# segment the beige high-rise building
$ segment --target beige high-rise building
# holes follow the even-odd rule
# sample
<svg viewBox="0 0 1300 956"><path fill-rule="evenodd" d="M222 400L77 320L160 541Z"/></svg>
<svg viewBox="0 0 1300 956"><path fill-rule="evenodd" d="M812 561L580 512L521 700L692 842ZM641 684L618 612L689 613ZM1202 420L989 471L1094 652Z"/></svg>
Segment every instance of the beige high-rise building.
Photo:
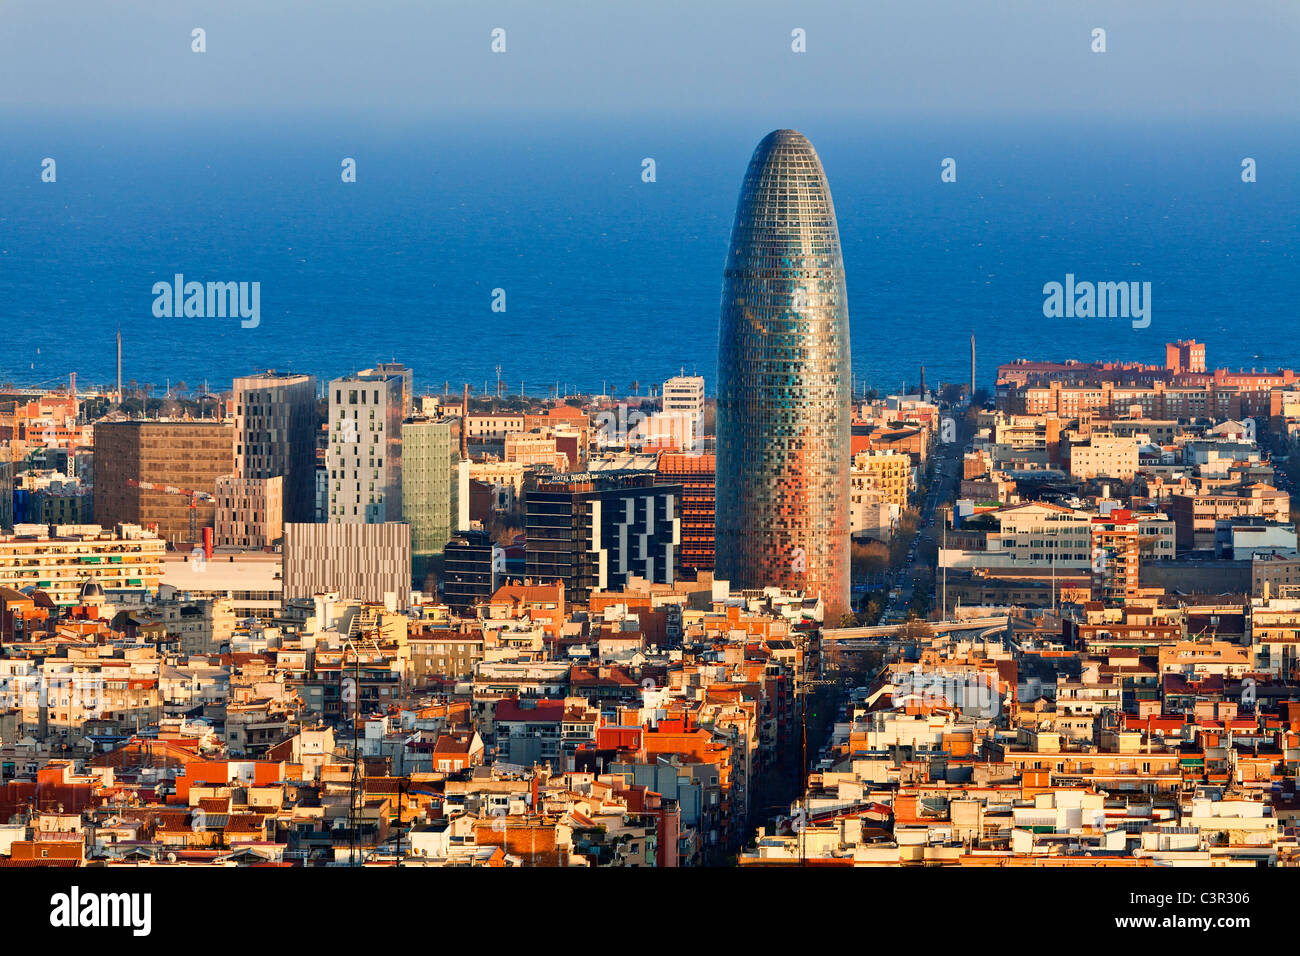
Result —
<svg viewBox="0 0 1300 956"><path fill-rule="evenodd" d="M226 475L216 481L217 502L215 544L219 547L262 549L272 546L281 539L283 532L283 476L248 478Z"/></svg>
<svg viewBox="0 0 1300 956"><path fill-rule="evenodd" d="M386 522L377 524L340 523L322 524L289 523L285 525L283 560L284 599L309 598L318 593L338 592L341 598L386 604L390 597L395 608L404 610L409 604L411 585L411 526L403 522Z"/></svg>

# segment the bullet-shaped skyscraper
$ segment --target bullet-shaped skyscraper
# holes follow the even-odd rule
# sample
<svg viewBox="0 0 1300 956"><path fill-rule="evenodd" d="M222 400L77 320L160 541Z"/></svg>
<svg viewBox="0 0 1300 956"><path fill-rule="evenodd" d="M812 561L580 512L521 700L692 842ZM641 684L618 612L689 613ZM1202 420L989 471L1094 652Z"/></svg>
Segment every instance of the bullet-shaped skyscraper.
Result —
<svg viewBox="0 0 1300 956"><path fill-rule="evenodd" d="M827 621L836 624L850 606L849 495L851 381L849 328L844 268L833 202L821 162L809 141L795 130L776 130L757 146L744 177L725 268L720 321L717 420L716 575L743 589L779 585L823 596Z"/></svg>

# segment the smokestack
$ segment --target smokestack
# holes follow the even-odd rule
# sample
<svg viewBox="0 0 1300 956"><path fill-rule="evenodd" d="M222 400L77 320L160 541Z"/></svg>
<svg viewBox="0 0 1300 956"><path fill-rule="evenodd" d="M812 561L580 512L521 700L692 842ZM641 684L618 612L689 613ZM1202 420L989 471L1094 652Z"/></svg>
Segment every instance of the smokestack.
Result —
<svg viewBox="0 0 1300 956"><path fill-rule="evenodd" d="M922 400L924 400L926 390L925 381L925 365L920 365L920 387L919 389Z"/></svg>
<svg viewBox="0 0 1300 956"><path fill-rule="evenodd" d="M974 333L972 332L970 340L970 395L971 403L973 404L976 385L976 346Z"/></svg>
<svg viewBox="0 0 1300 956"><path fill-rule="evenodd" d="M122 340L119 326L116 337L117 359L117 403L120 407L122 403Z"/></svg>
<svg viewBox="0 0 1300 956"><path fill-rule="evenodd" d="M460 431L460 454L462 461L468 458L467 450L468 410L468 406L470 387L467 382L464 386L462 405L462 417Z"/></svg>

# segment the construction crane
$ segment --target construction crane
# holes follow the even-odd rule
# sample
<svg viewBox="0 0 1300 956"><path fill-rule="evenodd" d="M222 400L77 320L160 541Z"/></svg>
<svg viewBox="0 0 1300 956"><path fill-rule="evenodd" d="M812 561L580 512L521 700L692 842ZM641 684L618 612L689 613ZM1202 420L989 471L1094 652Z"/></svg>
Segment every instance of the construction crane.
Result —
<svg viewBox="0 0 1300 956"><path fill-rule="evenodd" d="M214 496L209 493L133 479L128 479L127 484L132 487L164 494L185 496L189 498L188 514L189 518L188 525L189 543L194 544L198 542L197 516L197 505L198 501L209 502L215 502Z"/></svg>

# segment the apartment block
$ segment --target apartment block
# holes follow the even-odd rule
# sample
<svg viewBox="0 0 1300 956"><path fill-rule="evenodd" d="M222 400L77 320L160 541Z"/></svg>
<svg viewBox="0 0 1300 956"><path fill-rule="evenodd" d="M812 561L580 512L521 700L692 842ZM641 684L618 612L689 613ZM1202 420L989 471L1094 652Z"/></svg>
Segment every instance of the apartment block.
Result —
<svg viewBox="0 0 1300 956"><path fill-rule="evenodd" d="M219 547L233 547L249 549L265 549L279 542L283 534L283 476L277 475L273 477L251 478L235 476L224 476L216 480L216 515L215 544Z"/></svg>
<svg viewBox="0 0 1300 956"><path fill-rule="evenodd" d="M1290 521L1289 495L1270 486L1258 483L1247 487L1236 489L1221 489L1215 492L1188 490L1175 491L1170 498L1169 507L1175 526L1178 551L1211 551L1215 549L1216 531L1220 523L1244 517L1257 517L1273 523L1286 524Z"/></svg>
<svg viewBox="0 0 1300 956"><path fill-rule="evenodd" d="M135 525L122 525L107 531L96 525L55 527L52 537L47 526L17 525L13 535L0 536L0 586L19 590L34 587L46 592L56 605L76 605L83 584L89 579L104 589L157 589L161 575L165 543L156 535Z"/></svg>
<svg viewBox="0 0 1300 956"><path fill-rule="evenodd" d="M1076 479L1111 478L1130 480L1137 471L1139 443L1137 438L1126 438L1094 434L1086 442L1070 445L1070 475Z"/></svg>
<svg viewBox="0 0 1300 956"><path fill-rule="evenodd" d="M1140 524L1128 510L1114 509L1109 515L1093 518L1091 525L1093 599L1122 604L1128 599L1137 596L1139 584L1140 536Z"/></svg>
<svg viewBox="0 0 1300 956"><path fill-rule="evenodd" d="M560 580L574 601L585 601L591 591L620 587L634 574L653 582L673 583L678 569L681 521L678 504L683 494L681 485L654 485L654 474L618 478L588 475L542 483L527 496L526 566L528 575L542 584Z"/></svg>
<svg viewBox="0 0 1300 956"><path fill-rule="evenodd" d="M907 507L912 471L911 457L897 452L879 451L868 451L855 454L850 473L851 492L856 500L863 502L874 501L903 509Z"/></svg>
<svg viewBox="0 0 1300 956"><path fill-rule="evenodd" d="M666 452L659 456L656 481L661 484L680 486L682 490L680 503L681 539L679 561L681 572L713 571L715 555L716 456L712 454L690 454Z"/></svg>
<svg viewBox="0 0 1300 956"><path fill-rule="evenodd" d="M661 398L662 414L668 421L680 423L675 430L681 450L700 451L703 435L705 400L705 379L701 376L691 376L679 375L664 381Z"/></svg>

